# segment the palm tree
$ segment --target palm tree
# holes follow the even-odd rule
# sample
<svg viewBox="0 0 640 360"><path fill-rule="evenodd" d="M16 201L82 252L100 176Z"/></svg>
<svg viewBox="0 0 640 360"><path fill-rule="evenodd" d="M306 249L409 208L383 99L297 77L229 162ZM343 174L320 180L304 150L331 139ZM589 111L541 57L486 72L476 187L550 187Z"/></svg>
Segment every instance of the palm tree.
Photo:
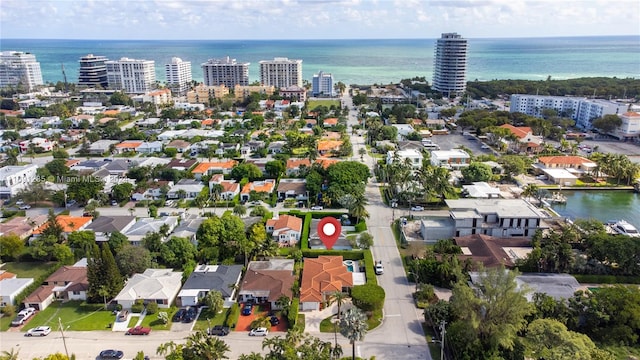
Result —
<svg viewBox="0 0 640 360"><path fill-rule="evenodd" d="M245 206L241 204L238 204L234 206L233 211L234 214L240 217L244 216L247 212L247 210Z"/></svg>
<svg viewBox="0 0 640 360"><path fill-rule="evenodd" d="M14 350L12 347L10 351L3 351L1 356L0 357L1 360L18 360L19 358L19 349L18 351L14 351Z"/></svg>
<svg viewBox="0 0 640 360"><path fill-rule="evenodd" d="M283 354L287 347L287 341L280 336L276 336L272 338L267 338L263 340L262 345L262 349L268 348L269 350L268 356L271 358L275 358L278 359Z"/></svg>
<svg viewBox="0 0 640 360"><path fill-rule="evenodd" d="M335 303L338 307L337 312L337 319L340 320L341 308L346 302L348 298L348 294L345 293L340 291L333 292L335 293L330 294L327 304L327 306L329 306Z"/></svg>
<svg viewBox="0 0 640 360"><path fill-rule="evenodd" d="M367 317L361 310L355 307L351 307L340 320L340 333L348 339L352 346L352 359L355 360L356 357L355 352L355 342L363 340L368 328Z"/></svg>
<svg viewBox="0 0 640 360"><path fill-rule="evenodd" d="M229 346L223 341L216 337L209 337L204 331L199 331L188 336L187 339L186 345L183 351L183 357L185 360L190 359L214 360L227 359L226 353L230 350Z"/></svg>
<svg viewBox="0 0 640 360"><path fill-rule="evenodd" d="M522 196L526 197L529 199L535 195L539 189L539 187L535 184L529 184L525 186L522 193Z"/></svg>
<svg viewBox="0 0 640 360"><path fill-rule="evenodd" d="M356 217L356 223L359 223L360 218L368 218L370 215L366 209L366 205L368 205L368 199L363 195L353 196L353 201L350 207L349 206L349 211L352 216Z"/></svg>
<svg viewBox="0 0 640 360"><path fill-rule="evenodd" d="M261 354L254 352L249 353L251 354L243 354L238 357L238 360L264 360L264 358Z"/></svg>

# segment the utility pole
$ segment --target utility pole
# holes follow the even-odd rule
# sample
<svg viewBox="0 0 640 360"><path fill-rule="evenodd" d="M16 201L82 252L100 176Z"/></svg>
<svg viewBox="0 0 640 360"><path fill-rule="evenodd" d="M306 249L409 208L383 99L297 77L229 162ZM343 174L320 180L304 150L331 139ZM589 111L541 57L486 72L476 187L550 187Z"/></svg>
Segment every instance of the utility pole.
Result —
<svg viewBox="0 0 640 360"><path fill-rule="evenodd" d="M60 316L58 319L59 321L59 327L62 337L64 347L67 358L69 358L69 354L64 333L63 325L62 324Z"/></svg>
<svg viewBox="0 0 640 360"><path fill-rule="evenodd" d="M440 360L444 360L445 344L446 328L445 330L446 322L447 321L442 320L440 325L441 335L441 355Z"/></svg>

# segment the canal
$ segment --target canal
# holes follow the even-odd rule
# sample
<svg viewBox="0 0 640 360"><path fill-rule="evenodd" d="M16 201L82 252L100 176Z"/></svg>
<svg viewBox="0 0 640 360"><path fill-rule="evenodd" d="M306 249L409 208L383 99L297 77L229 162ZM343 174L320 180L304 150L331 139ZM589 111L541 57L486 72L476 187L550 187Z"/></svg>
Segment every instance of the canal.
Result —
<svg viewBox="0 0 640 360"><path fill-rule="evenodd" d="M593 218L604 222L623 219L634 225L636 228L640 229L640 194L634 193L630 191L604 190L568 191L563 190L562 194L566 196L567 200L566 204L553 204L552 207L557 213L573 220L580 218L585 219Z"/></svg>

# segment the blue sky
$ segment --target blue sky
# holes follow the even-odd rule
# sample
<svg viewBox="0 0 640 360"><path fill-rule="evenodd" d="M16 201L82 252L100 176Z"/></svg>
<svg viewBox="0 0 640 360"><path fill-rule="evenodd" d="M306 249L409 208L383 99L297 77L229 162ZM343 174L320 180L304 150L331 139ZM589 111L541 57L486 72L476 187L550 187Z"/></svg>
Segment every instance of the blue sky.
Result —
<svg viewBox="0 0 640 360"><path fill-rule="evenodd" d="M0 38L81 39L191 39L232 40L243 39L333 39L438 38L442 32L457 32L468 38L624 35L640 35L640 0L444 0L440 1L416 0L0 0Z"/></svg>

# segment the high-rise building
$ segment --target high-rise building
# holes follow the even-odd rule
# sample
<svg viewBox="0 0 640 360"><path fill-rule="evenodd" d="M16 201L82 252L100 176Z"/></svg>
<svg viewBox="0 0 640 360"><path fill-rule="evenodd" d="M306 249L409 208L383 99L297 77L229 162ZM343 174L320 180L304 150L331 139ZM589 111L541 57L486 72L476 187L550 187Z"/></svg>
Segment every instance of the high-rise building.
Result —
<svg viewBox="0 0 640 360"><path fill-rule="evenodd" d="M104 56L96 56L92 54L89 54L80 58L79 63L80 64L79 71L78 85L84 86L108 88L107 71L105 63L108 59Z"/></svg>
<svg viewBox="0 0 640 360"><path fill-rule="evenodd" d="M295 86L302 87L302 60L290 60L287 58L277 57L272 60L264 60L259 62L260 68L260 81L262 85L269 86L273 86L279 88L283 88L295 85Z"/></svg>
<svg viewBox="0 0 640 360"><path fill-rule="evenodd" d="M334 85L334 81L333 77L331 73L325 73L321 71L317 74L313 74L312 85L312 96L317 96L321 95L326 96L334 96L335 94Z"/></svg>
<svg viewBox="0 0 640 360"><path fill-rule="evenodd" d="M222 59L211 59L201 65L202 67L205 85L210 86L224 85L228 88L233 88L237 85L246 86L249 84L249 67L250 63L240 63L228 56Z"/></svg>
<svg viewBox="0 0 640 360"><path fill-rule="evenodd" d="M0 87L23 84L28 90L33 90L36 86L44 84L40 67L40 63L36 61L35 55L29 53L14 51L2 51L0 54Z"/></svg>
<svg viewBox="0 0 640 360"><path fill-rule="evenodd" d="M467 52L467 40L456 33L443 33L440 39L437 40L434 58L434 71L432 88L442 93L449 98L466 91Z"/></svg>
<svg viewBox="0 0 640 360"><path fill-rule="evenodd" d="M155 68L155 62L152 60L132 59L124 57L119 60L110 60L105 62L107 70L108 85L110 89L123 90L128 93L138 93L142 94L155 89L156 85Z"/></svg>
<svg viewBox="0 0 640 360"><path fill-rule="evenodd" d="M192 79L191 62L182 60L181 58L173 57L170 64L165 65L166 82L168 86L174 94L181 96L185 95L189 89Z"/></svg>

